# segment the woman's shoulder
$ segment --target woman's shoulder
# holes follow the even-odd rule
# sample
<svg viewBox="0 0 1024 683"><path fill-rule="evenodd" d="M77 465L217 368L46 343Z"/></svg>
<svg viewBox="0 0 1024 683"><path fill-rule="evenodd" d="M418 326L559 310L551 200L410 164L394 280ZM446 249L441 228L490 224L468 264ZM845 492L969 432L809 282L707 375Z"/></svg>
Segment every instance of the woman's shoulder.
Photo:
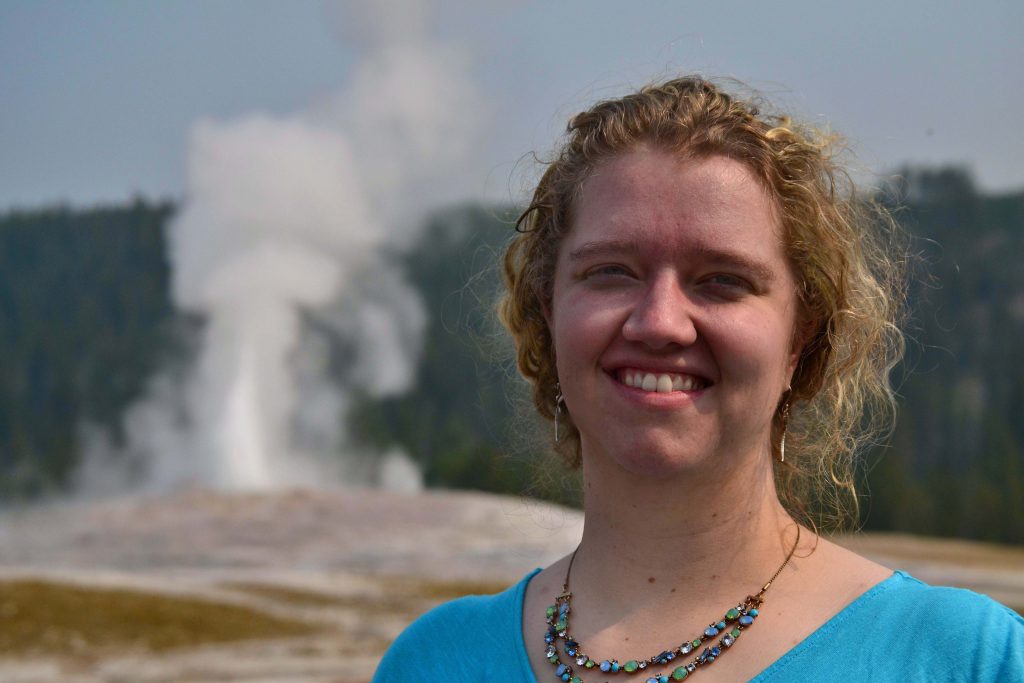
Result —
<svg viewBox="0 0 1024 683"><path fill-rule="evenodd" d="M929 585L901 571L896 571L890 579L879 586L878 594L866 605L862 619L889 634L887 647L899 649L913 666L906 674L924 670L942 669L953 680L987 681L1010 680L1024 681L1024 617L987 596L966 589Z"/></svg>
<svg viewBox="0 0 1024 683"><path fill-rule="evenodd" d="M1024 620L1019 614L987 596L966 589L931 585L917 579L904 571L896 570L888 580L880 584L862 598L866 603L865 617L896 619L908 625L913 624L923 630L949 632L975 631L980 628L990 628L1002 625L1009 629L1024 629ZM1024 636L1024 630L1017 635Z"/></svg>
<svg viewBox="0 0 1024 683"><path fill-rule="evenodd" d="M796 680L806 676L821 677L845 672L847 680L869 675L871 679L885 681L939 679L957 681L1024 681L1024 618L991 598L965 589L929 585L902 571L895 571L888 579L876 585L845 608L766 671L762 680Z"/></svg>
<svg viewBox="0 0 1024 683"><path fill-rule="evenodd" d="M493 626L505 626L510 615L516 612L516 598L520 584L516 584L499 593L487 595L467 595L441 604L424 613L405 629L396 641L396 645L407 640L417 641L425 640L444 640L447 635L458 635L464 641L466 633L484 634L493 633Z"/></svg>
<svg viewBox="0 0 1024 683"><path fill-rule="evenodd" d="M477 655L484 652L507 670L520 666L524 656L520 645L522 599L527 583L540 570L535 570L507 590L491 595L469 595L438 605L418 618L403 631L384 654L373 679L374 683L449 680L477 680L480 670L462 671L469 663L479 661Z"/></svg>
<svg viewBox="0 0 1024 683"><path fill-rule="evenodd" d="M846 604L827 624L857 623L861 619L875 623L881 620L894 620L904 624L914 624L925 630L961 631L985 623L1008 622L1020 628L1021 616L987 596L966 589L931 585L912 576L906 572L885 567L824 539L819 539L819 546L813 557L819 561L815 577L833 593L849 596L841 601Z"/></svg>

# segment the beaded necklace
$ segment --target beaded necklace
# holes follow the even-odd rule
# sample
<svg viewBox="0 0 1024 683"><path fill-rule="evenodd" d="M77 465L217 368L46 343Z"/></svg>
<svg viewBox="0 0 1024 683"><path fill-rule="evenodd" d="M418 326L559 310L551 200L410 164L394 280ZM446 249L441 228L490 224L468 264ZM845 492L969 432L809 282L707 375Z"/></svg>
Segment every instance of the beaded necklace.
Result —
<svg viewBox="0 0 1024 683"><path fill-rule="evenodd" d="M678 657L683 657L700 649L705 643L724 633L716 644L708 645L688 663L678 666L669 673L656 674L647 679L646 683L667 683L671 680L683 680L698 668L712 663L739 638L743 630L751 626L758 614L766 592L778 576L789 563L799 543L801 530L797 524L797 536L792 548L781 565L757 594L748 596L740 603L726 611L722 619L711 623L698 637L684 642L679 646L645 659L631 659L620 665L618 660L593 658L586 654L582 645L569 634L569 617L572 594L569 590L569 578L578 547L571 556L562 592L546 610L545 657L556 667L555 674L559 680L569 683L583 683L583 679L575 672L572 665L561 661L557 644L559 640L564 641L563 651L579 668L596 669L605 674L632 673L643 670L650 666L667 665Z"/></svg>

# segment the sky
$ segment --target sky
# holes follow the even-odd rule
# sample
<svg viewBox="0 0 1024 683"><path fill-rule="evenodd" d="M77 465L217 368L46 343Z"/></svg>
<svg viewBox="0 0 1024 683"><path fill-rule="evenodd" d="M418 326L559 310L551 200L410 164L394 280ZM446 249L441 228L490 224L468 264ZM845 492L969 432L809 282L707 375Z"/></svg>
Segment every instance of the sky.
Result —
<svg viewBox="0 0 1024 683"><path fill-rule="evenodd" d="M337 3L314 0L72 0L0 0L0 210L59 202L88 205L123 201L137 194L152 198L182 199L189 134L201 121L227 121L257 113L279 117L313 109L347 86L365 45L361 21L374 12L400 36L409 22L423 22L433 39L460 52L482 97L483 134L459 173L453 173L448 196L480 200L520 200L531 152L543 154L552 148L569 117L597 99L618 95L652 80L689 72L737 78L801 118L846 135L868 179L891 171L904 163L966 165L984 190L1000 193L1024 188L1024 140L1019 124L1024 107L1024 8L1020 0L861 2L794 2L557 0L545 3L506 0Z"/></svg>

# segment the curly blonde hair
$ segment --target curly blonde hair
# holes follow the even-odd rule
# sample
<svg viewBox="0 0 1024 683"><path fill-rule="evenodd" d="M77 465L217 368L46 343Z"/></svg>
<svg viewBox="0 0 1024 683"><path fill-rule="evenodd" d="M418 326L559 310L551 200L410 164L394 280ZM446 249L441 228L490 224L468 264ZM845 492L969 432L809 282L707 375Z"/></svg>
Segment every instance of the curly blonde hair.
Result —
<svg viewBox="0 0 1024 683"><path fill-rule="evenodd" d="M892 428L896 406L888 375L903 354L904 342L899 326L904 298L902 245L897 224L880 205L860 195L837 156L841 148L836 137L796 123L783 114L761 114L761 102L735 98L701 77L690 76L650 85L622 98L603 101L570 119L567 138L548 165L516 226L518 234L508 246L503 263L506 291L499 304L499 317L514 339L518 369L531 384L534 407L546 420L554 417L557 376L554 348L544 313L550 308L557 256L561 243L572 227L574 206L585 181L602 162L645 144L689 158L723 155L745 164L765 187L781 212L785 247L797 278L800 303L796 334L805 341L786 403L777 406L772 432L776 484L781 502L795 518L837 529L856 519L859 510L855 484L856 454ZM580 437L569 415L563 415L564 435L555 446L571 468L581 463ZM786 436L785 462L779 462L779 448L784 429ZM788 423L782 411L790 406Z"/></svg>

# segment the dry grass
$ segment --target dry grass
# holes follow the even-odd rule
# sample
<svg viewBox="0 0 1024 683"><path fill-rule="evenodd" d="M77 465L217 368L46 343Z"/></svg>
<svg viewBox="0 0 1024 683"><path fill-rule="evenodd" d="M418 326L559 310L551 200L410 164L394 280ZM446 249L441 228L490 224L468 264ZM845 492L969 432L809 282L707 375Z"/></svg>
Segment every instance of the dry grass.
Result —
<svg viewBox="0 0 1024 683"><path fill-rule="evenodd" d="M292 606L306 608L318 608L347 607L351 601L349 597L330 594L312 590L289 587L268 583L236 581L219 583L220 586L229 590L238 591L261 598L287 604Z"/></svg>
<svg viewBox="0 0 1024 683"><path fill-rule="evenodd" d="M371 618L376 614L387 615L413 615L418 614L434 604L471 594L493 594L508 588L507 582L491 581L446 581L403 576L374 576L364 578L371 590L362 593L341 595L258 582L226 582L219 585L224 588L249 594L257 597L304 608L330 608L357 611Z"/></svg>
<svg viewBox="0 0 1024 683"><path fill-rule="evenodd" d="M448 581L410 577L394 577L378 576L374 579L383 590L401 595L436 601L444 601L467 595L485 595L497 593L505 590L509 586L508 582L498 581Z"/></svg>
<svg viewBox="0 0 1024 683"><path fill-rule="evenodd" d="M249 608L186 597L159 595L119 589L102 589L34 580L0 581L0 656L32 657L54 655L71 655L94 656L101 652L130 650L156 652L186 647L252 639L291 637L313 633L317 628L305 622L276 618Z"/></svg>

